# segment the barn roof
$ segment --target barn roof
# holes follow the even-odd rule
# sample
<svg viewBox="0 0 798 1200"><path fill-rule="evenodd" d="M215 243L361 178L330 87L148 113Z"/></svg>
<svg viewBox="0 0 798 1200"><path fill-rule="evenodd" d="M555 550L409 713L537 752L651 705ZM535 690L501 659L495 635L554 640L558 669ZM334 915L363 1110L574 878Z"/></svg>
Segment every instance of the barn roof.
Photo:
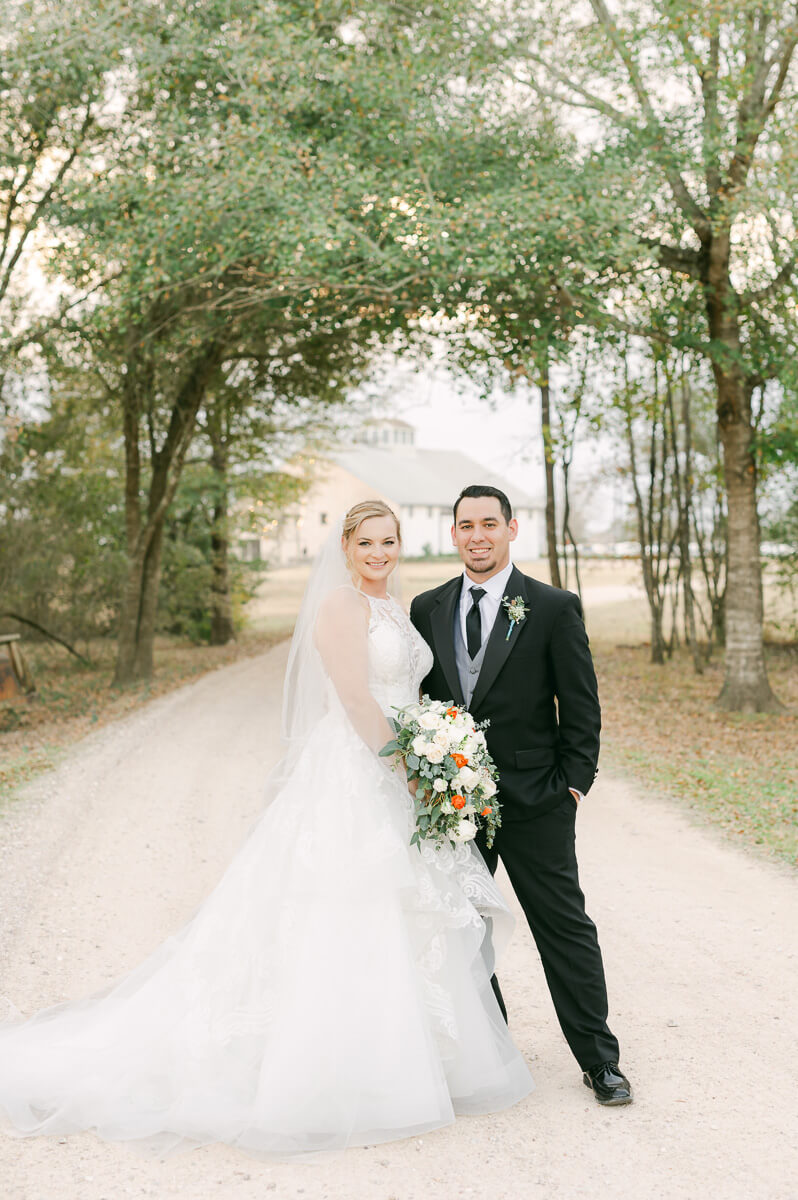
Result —
<svg viewBox="0 0 798 1200"><path fill-rule="evenodd" d="M496 487L504 491L515 509L533 509L542 507L540 502L496 473L486 469L474 460L458 451L420 448L412 445L382 448L365 445L356 446L332 452L330 459L372 488L402 505L450 506L464 486L480 483Z"/></svg>

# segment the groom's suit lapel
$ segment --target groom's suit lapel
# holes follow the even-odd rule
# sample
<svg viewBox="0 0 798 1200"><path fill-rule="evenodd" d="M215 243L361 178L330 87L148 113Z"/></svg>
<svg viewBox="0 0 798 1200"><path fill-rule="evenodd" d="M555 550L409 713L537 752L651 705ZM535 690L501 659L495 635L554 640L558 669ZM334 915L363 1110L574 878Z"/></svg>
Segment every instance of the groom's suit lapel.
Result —
<svg viewBox="0 0 798 1200"><path fill-rule="evenodd" d="M455 656L454 633L455 610L460 598L462 582L462 576L458 576L442 587L436 603L431 612L430 621L435 653L442 671L451 690L452 699L462 706L464 702Z"/></svg>
<svg viewBox="0 0 798 1200"><path fill-rule="evenodd" d="M472 697L470 708L473 713L485 697L514 648L523 630L524 623L516 624L509 636L510 620L506 608L501 604L489 637L477 684ZM531 605L525 578L517 567L513 567L504 590L504 597L512 599L521 595L528 610Z"/></svg>

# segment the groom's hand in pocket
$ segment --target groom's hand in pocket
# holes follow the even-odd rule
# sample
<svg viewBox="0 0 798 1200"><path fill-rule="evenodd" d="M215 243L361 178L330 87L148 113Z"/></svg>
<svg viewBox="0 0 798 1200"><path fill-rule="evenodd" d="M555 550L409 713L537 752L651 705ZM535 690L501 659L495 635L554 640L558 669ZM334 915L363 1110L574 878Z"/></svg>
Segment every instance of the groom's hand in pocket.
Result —
<svg viewBox="0 0 798 1200"><path fill-rule="evenodd" d="M568 789L574 800L577 807L583 798L583 794L573 787Z"/></svg>

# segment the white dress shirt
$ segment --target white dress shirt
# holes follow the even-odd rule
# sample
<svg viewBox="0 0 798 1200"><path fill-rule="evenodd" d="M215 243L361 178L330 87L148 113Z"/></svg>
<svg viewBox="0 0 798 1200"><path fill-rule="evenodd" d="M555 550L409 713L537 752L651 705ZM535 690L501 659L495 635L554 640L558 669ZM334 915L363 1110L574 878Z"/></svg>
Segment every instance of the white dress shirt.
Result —
<svg viewBox="0 0 798 1200"><path fill-rule="evenodd" d="M485 592L480 601L481 633L481 645L489 636L498 613L508 580L513 569L513 564L511 560L504 569L480 583L475 582L464 569L459 612L461 632L464 644L468 644L466 625L466 617L473 604L473 598L470 592L470 587L483 587ZM584 798L583 793L576 788L569 788L577 804Z"/></svg>
<svg viewBox="0 0 798 1200"><path fill-rule="evenodd" d="M473 598L470 593L470 587L483 587L486 593L480 600L481 634L482 645L489 636L498 613L508 580L513 569L511 560L501 571L482 582L475 581L464 570L460 602L460 625L463 642L467 647L466 617L473 605Z"/></svg>

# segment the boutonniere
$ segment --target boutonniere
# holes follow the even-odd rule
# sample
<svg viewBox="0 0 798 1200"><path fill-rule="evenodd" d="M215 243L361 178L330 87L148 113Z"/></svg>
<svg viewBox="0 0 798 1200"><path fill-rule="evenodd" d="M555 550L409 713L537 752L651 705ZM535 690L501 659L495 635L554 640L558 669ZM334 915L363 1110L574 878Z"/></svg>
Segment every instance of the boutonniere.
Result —
<svg viewBox="0 0 798 1200"><path fill-rule="evenodd" d="M509 597L503 597L502 604L506 610L511 623L507 632L505 640L509 640L515 626L524 620L529 610L525 604L522 596L518 596L511 600Z"/></svg>

